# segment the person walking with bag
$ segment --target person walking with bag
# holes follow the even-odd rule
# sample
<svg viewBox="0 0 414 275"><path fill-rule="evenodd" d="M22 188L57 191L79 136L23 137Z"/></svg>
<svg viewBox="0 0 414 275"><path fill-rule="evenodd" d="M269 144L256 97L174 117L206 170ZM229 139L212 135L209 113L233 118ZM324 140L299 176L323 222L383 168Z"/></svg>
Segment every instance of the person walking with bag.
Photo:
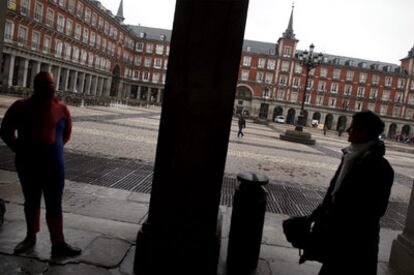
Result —
<svg viewBox="0 0 414 275"><path fill-rule="evenodd" d="M246 126L246 122L242 114L241 113L239 117L238 124L239 130L237 135L238 139L241 135L242 138L244 135L243 130Z"/></svg>
<svg viewBox="0 0 414 275"><path fill-rule="evenodd" d="M71 132L71 116L67 107L55 97L55 85L51 75L47 72L39 72L34 79L34 94L29 98L18 100L8 109L3 119L0 130L0 136L9 147L16 153L15 162L24 197L24 212L26 221L27 231L25 239L16 245L14 252L18 254L30 251L36 245L36 235L40 229L40 216L41 196L44 195L46 210L46 219L50 234L52 246L51 252L52 257L69 256L75 256L80 254L81 250L67 244L64 239L63 230L62 199L64 184L64 169L63 148L70 138Z"/></svg>
<svg viewBox="0 0 414 275"><path fill-rule="evenodd" d="M310 236L310 240L304 251L304 260L316 260L323 263L319 274L376 274L377 270L380 223L380 218L385 214L393 182L394 172L388 161L384 158L385 150L384 143L379 140L379 135L383 132L384 124L378 116L370 111L364 111L355 114L348 130L350 146L343 149L343 155L341 163L332 180L322 203L309 217L314 224Z"/></svg>

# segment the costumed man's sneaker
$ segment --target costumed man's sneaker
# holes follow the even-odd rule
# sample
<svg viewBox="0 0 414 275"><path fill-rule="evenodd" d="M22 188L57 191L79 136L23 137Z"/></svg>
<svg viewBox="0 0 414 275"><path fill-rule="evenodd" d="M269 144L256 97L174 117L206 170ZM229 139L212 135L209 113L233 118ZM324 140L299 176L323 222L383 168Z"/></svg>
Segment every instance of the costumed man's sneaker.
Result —
<svg viewBox="0 0 414 275"><path fill-rule="evenodd" d="M36 237L32 237L26 236L26 237L24 240L17 244L15 248L14 249L14 254L19 254L27 252L33 248L35 246L36 242Z"/></svg>
<svg viewBox="0 0 414 275"><path fill-rule="evenodd" d="M71 246L65 242L61 243L52 245L52 252L51 250L52 257L71 257L80 255L82 251L80 248L75 247Z"/></svg>

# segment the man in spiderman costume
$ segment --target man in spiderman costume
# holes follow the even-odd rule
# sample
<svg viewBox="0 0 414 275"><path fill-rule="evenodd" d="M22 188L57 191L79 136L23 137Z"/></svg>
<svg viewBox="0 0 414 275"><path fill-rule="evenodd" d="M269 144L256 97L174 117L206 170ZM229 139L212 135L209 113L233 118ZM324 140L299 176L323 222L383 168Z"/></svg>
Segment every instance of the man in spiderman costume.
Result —
<svg viewBox="0 0 414 275"><path fill-rule="evenodd" d="M30 251L36 245L36 234L40 229L40 209L42 192L45 200L47 225L49 229L52 246L51 257L70 256L80 255L81 250L67 244L64 239L63 231L62 196L64 185L64 167L63 148L70 138L71 132L71 117L67 107L55 97L55 86L52 76L47 72L40 72L34 78L34 94L29 98L18 100L8 109L3 119L0 130L0 136L9 147L16 153L15 160L16 169L20 180L25 201L24 207L27 229L27 234L24 240L15 247L14 252L18 254Z"/></svg>

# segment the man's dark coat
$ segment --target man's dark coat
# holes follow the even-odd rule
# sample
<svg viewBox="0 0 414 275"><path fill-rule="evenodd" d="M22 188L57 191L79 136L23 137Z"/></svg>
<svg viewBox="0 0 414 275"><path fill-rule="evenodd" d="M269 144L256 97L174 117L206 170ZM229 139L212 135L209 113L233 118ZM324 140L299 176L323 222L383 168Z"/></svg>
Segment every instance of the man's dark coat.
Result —
<svg viewBox="0 0 414 275"><path fill-rule="evenodd" d="M320 255L323 265L320 274L376 274L380 224L380 218L385 214L394 177L394 172L387 160L383 157L385 153L385 145L381 142L376 142L368 150L356 159L344 177L342 182L333 199L332 193L339 173L343 164L343 158L331 182L322 204L312 213L311 217L315 222L314 230L317 242L316 246L324 252ZM305 249L305 253L310 252Z"/></svg>

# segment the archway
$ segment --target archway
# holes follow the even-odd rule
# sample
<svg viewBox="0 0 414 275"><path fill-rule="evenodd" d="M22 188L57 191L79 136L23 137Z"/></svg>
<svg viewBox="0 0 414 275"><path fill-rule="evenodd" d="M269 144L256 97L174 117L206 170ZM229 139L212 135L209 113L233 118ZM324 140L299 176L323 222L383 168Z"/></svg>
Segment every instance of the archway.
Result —
<svg viewBox="0 0 414 275"><path fill-rule="evenodd" d="M251 101L252 99L252 92L248 87L244 86L240 86L238 87L237 88L236 95L236 99L239 100L246 100Z"/></svg>
<svg viewBox="0 0 414 275"><path fill-rule="evenodd" d="M235 101L236 99L235 110L236 114L242 114L242 112L244 116L248 116L250 115L251 103L253 95L252 89L248 89L250 88L246 86L238 86L236 92L236 96Z"/></svg>
<svg viewBox="0 0 414 275"><path fill-rule="evenodd" d="M110 91L110 96L113 97L117 97L118 95L119 90L120 76L121 74L119 65L116 65L113 70L112 75L112 81Z"/></svg>
<svg viewBox="0 0 414 275"><path fill-rule="evenodd" d="M290 124L294 124L295 122L295 113L296 113L295 109L291 108L292 109L289 109L287 114L286 123Z"/></svg>
<svg viewBox="0 0 414 275"><path fill-rule="evenodd" d="M402 127L401 134L406 136L409 137L411 132L411 127L409 125L405 125Z"/></svg>
<svg viewBox="0 0 414 275"><path fill-rule="evenodd" d="M277 106L274 108L273 115L273 121L274 121L276 117L283 114L283 108L281 106Z"/></svg>
<svg viewBox="0 0 414 275"><path fill-rule="evenodd" d="M327 129L330 130L332 128L333 116L332 114L327 114L325 119L325 123L324 123Z"/></svg>
<svg viewBox="0 0 414 275"><path fill-rule="evenodd" d="M388 132L388 138L394 139L396 134L397 126L395 123L391 123L393 124L390 124Z"/></svg>
<svg viewBox="0 0 414 275"><path fill-rule="evenodd" d="M321 115L319 112L315 112L312 117L312 120L317 120L319 124L320 121Z"/></svg>
<svg viewBox="0 0 414 275"><path fill-rule="evenodd" d="M343 132L346 128L347 118L346 116L340 116L338 120L337 126L336 129L337 131L342 130Z"/></svg>

